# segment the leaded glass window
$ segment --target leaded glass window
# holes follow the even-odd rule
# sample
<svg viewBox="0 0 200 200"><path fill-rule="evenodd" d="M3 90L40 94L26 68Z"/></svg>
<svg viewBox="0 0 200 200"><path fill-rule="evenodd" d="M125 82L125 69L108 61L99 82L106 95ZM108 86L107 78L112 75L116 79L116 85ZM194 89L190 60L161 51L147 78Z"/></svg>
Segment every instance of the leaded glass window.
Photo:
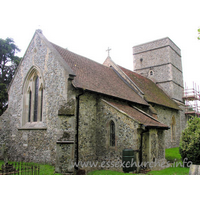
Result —
<svg viewBox="0 0 200 200"><path fill-rule="evenodd" d="M28 122L32 123L33 122L42 122L43 119L42 114L44 109L43 108L44 88L44 83L43 78L41 74L37 68L38 67L33 66L29 71L27 74L27 75L23 84L23 107L22 126L23 126ZM37 123L35 123L34 126L37 126Z"/></svg>
<svg viewBox="0 0 200 200"><path fill-rule="evenodd" d="M35 90L34 105L34 120L32 121L36 122L37 121L38 109L38 99L39 85L39 77L37 76L35 80Z"/></svg>
<svg viewBox="0 0 200 200"><path fill-rule="evenodd" d="M110 126L110 146L115 146L115 125L113 121L111 121Z"/></svg>
<svg viewBox="0 0 200 200"><path fill-rule="evenodd" d="M40 114L40 121L42 121L42 115L43 101L43 89L41 89L41 101Z"/></svg>
<svg viewBox="0 0 200 200"><path fill-rule="evenodd" d="M29 104L28 117L28 122L31 122L31 103L32 93L33 92L29 91Z"/></svg>

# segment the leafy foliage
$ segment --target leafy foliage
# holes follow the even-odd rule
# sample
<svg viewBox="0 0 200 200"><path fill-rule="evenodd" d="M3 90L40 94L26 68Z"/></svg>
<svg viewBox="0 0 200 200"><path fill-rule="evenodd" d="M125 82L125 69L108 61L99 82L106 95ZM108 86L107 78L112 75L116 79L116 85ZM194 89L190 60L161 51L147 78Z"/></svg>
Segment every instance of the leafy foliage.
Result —
<svg viewBox="0 0 200 200"><path fill-rule="evenodd" d="M198 29L198 32L199 36L197 37L200 41L200 29Z"/></svg>
<svg viewBox="0 0 200 200"><path fill-rule="evenodd" d="M182 133L180 142L180 146L179 151L181 155L182 159L186 158L196 164L200 164L200 118L194 117L196 118L192 118L188 121L188 125L186 128Z"/></svg>
<svg viewBox="0 0 200 200"><path fill-rule="evenodd" d="M8 96L6 90L14 75L16 69L21 59L17 56L15 56L16 53L20 51L20 50L15 44L13 39L9 38L8 38L4 40L0 38L0 115L4 112L7 106Z"/></svg>
<svg viewBox="0 0 200 200"><path fill-rule="evenodd" d="M6 84L2 83L0 83L0 115L4 113L3 112L7 107L7 103L8 95L6 87Z"/></svg>

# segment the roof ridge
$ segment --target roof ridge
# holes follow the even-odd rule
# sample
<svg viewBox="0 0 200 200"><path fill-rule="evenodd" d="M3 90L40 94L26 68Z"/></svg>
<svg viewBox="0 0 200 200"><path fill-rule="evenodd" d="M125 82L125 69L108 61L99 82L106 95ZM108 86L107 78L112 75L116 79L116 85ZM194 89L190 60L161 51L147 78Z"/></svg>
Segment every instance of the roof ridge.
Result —
<svg viewBox="0 0 200 200"><path fill-rule="evenodd" d="M118 64L117 64L112 60L110 56L108 56L104 62L103 64L108 67L111 67L115 72L123 81L124 82L125 82L128 87L129 87L135 92L142 98L145 99L143 98L144 94L143 91L138 87L136 83L133 83L135 82L131 80L129 76L125 73L123 71Z"/></svg>
<svg viewBox="0 0 200 200"><path fill-rule="evenodd" d="M96 61L81 55L67 49L65 49L65 48L58 45L52 42L49 42L54 46L56 46L66 51L68 51L68 52L80 57L85 59L96 63L104 67L106 67L106 66Z"/></svg>
<svg viewBox="0 0 200 200"><path fill-rule="evenodd" d="M159 105L164 106L170 108L177 109L175 110L180 110L180 109L177 103L162 89L164 88L162 88L153 81L150 79L140 74L138 74L138 73L125 68L120 66L123 72L124 69L124 73L129 73L126 75L130 76L133 75L132 79L133 78L140 82L142 81L139 79L144 79L144 81L149 81L150 85L154 86L158 89L158 93L160 90L169 100L173 102L174 105L171 105L170 102L167 106L167 104L164 104L160 102L155 101L157 102L152 101L152 99L148 99L148 100L146 99L147 102L151 102L156 104ZM147 92L145 90L145 96Z"/></svg>
<svg viewBox="0 0 200 200"><path fill-rule="evenodd" d="M140 74L139 74L136 72L126 68L118 65L119 67L129 71L130 72L134 73L135 74L141 76L139 77L143 77L149 80L151 80L146 77ZM128 75L127 74L127 76L128 76ZM152 82L153 82L153 81L152 80Z"/></svg>
<svg viewBox="0 0 200 200"><path fill-rule="evenodd" d="M139 87L139 85L138 87L136 83L133 82L135 81L132 81L128 75L124 72L123 73L123 69L122 71L119 65L117 65L120 69L120 70L128 79L140 92L143 96L144 94L144 93ZM127 68L121 67L125 69ZM130 69L130 71L131 71L131 70Z"/></svg>
<svg viewBox="0 0 200 200"><path fill-rule="evenodd" d="M53 43L51 43L54 47L59 53L65 61L71 68L75 72L76 76L76 77L73 81L73 83L74 87L79 88L83 88L89 91L97 92L103 94L115 97L129 101L148 106L148 103L136 92L132 89L121 79L120 78L113 69L102 64L85 57L77 54L57 45Z"/></svg>

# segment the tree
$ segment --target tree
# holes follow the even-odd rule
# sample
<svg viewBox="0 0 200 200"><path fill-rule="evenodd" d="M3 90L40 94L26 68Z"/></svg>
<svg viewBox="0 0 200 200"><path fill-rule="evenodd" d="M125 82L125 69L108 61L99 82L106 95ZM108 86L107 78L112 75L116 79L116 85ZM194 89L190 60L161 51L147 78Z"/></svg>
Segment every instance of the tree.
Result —
<svg viewBox="0 0 200 200"><path fill-rule="evenodd" d="M20 50L15 44L13 39L9 38L7 38L4 40L0 38L0 115L5 111L7 107L7 103L8 99L7 89L14 75L16 69L21 59L17 56L14 55L18 52L20 52Z"/></svg>
<svg viewBox="0 0 200 200"><path fill-rule="evenodd" d="M195 164L200 164L200 118L196 117L193 118L192 118L188 121L188 125L184 131L183 131L181 136L180 143L179 151L183 160L186 158L190 161Z"/></svg>
<svg viewBox="0 0 200 200"><path fill-rule="evenodd" d="M200 40L200 29L198 29L198 33L199 35L198 39Z"/></svg>

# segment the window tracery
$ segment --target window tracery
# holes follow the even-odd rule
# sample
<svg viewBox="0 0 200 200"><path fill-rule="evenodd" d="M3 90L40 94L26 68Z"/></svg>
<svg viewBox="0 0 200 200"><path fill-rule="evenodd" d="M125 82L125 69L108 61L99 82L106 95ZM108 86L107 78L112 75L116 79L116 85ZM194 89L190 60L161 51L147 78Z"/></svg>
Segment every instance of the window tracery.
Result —
<svg viewBox="0 0 200 200"><path fill-rule="evenodd" d="M43 86L44 84L43 79L40 72L39 71L36 67L32 67L29 71L25 79L23 87L23 108L22 125L25 125L28 121L28 123L37 122L41 122L43 118L42 116L43 114Z"/></svg>

